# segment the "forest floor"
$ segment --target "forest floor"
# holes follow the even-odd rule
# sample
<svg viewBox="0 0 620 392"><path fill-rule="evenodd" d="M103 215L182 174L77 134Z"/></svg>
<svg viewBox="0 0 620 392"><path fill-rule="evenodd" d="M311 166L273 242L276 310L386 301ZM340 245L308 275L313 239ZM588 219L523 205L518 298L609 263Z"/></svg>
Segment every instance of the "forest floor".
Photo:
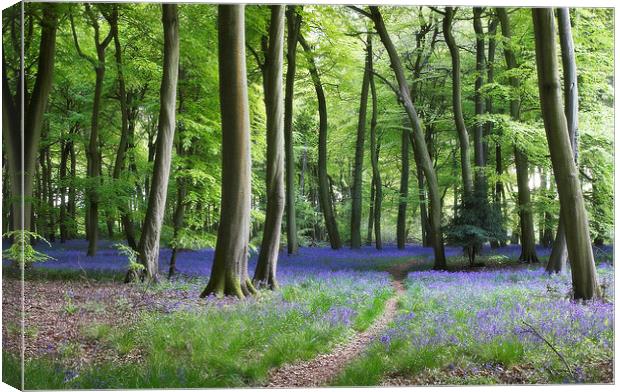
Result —
<svg viewBox="0 0 620 392"><path fill-rule="evenodd" d="M28 389L269 386L276 387L343 385L511 384L516 383L613 382L613 270L609 248L597 251L600 278L605 288L605 300L582 303L570 302L570 278L546 276L539 265L522 265L514 262L519 247L485 251L485 268L468 269L459 249L447 248L451 272L430 271L432 250L411 245L404 251L389 247L380 252L369 246L359 251L303 248L297 256L281 255L278 275L282 289L277 292L262 292L256 297L240 301L232 298L198 298L207 280L212 250L184 251L178 256L179 275L156 286L122 284L126 261L105 242L97 258L85 258L85 243L77 241L62 245L56 244L47 252L57 259L30 269L25 276L25 345L27 384ZM19 306L21 302L21 282L8 265L3 266L3 372L6 381L16 384L19 373ZM539 333L566 358L558 358L535 334ZM170 250L163 249L161 259L163 272Z"/></svg>

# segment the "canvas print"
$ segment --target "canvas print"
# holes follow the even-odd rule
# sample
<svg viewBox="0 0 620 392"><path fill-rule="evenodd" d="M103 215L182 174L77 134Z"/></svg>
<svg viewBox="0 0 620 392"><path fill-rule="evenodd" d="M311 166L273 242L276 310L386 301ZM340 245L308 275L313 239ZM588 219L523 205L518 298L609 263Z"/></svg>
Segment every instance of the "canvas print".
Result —
<svg viewBox="0 0 620 392"><path fill-rule="evenodd" d="M156 3L20 2L2 10L2 382L19 389L257 388L614 383L614 9L474 6Z"/></svg>

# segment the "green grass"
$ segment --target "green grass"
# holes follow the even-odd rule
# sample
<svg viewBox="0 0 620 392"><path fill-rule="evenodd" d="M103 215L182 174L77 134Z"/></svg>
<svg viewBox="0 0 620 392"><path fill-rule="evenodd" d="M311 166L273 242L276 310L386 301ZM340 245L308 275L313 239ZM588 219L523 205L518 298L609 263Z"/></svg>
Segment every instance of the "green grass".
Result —
<svg viewBox="0 0 620 392"><path fill-rule="evenodd" d="M257 297L222 306L211 303L187 310L176 310L167 314L159 312L143 312L136 323L123 327L114 327L107 324L94 324L84 327L81 333L89 339L113 351L119 356L139 354L141 359L138 363L118 364L108 361L84 368L77 374L59 364L79 355L78 348L71 344L62 346L55 357L43 357L26 361L26 389L39 389L178 388L238 387L263 385L271 368L299 360L307 360L329 350L355 332L366 329L383 310L387 299L394 294L390 286L376 287L370 291L353 277L349 280L338 277L339 286L329 279L309 278L298 283L284 286L280 292L261 291ZM342 307L351 308L354 312L349 325L334 321L330 317L331 312ZM18 359L6 353L4 357L7 369L20 365ZM177 285L170 285L176 289L190 289ZM98 309L97 304L92 304L92 309Z"/></svg>

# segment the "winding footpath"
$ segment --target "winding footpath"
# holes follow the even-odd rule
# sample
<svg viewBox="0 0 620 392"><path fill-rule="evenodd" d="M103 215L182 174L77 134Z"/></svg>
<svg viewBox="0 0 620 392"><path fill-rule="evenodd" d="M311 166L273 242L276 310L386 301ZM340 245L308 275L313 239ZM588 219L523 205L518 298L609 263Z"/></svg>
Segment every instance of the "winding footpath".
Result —
<svg viewBox="0 0 620 392"><path fill-rule="evenodd" d="M397 301L405 292L403 282L411 266L416 265L416 260L411 262L397 265L387 271L393 276L392 285L396 293L386 302L383 314L365 331L356 333L347 341L337 346L329 353L320 355L309 361L299 362L285 365L279 368L273 369L270 373L268 381L264 386L271 388L303 388L323 386L333 379L344 370L345 366L361 353L379 333L385 329L388 323L394 319L397 311Z"/></svg>

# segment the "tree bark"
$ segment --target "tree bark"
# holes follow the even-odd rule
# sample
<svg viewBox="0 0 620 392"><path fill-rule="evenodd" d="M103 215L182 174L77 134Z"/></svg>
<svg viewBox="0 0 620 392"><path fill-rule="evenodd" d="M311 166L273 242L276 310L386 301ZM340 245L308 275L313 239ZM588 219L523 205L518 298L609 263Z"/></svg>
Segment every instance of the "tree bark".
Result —
<svg viewBox="0 0 620 392"><path fill-rule="evenodd" d="M382 17L377 6L371 6L370 9L373 22L378 33L390 57L391 65L398 82L398 98L403 105L407 113L412 126L412 132L411 136L414 141L414 153L422 167L428 188L430 204L430 224L432 244L434 249L434 268L443 270L446 266L446 262L441 227L441 199L436 174L426 146L424 135L421 126L416 110L410 98L410 90L408 86L400 59L394 46L389 36Z"/></svg>
<svg viewBox="0 0 620 392"><path fill-rule="evenodd" d="M115 48L115 55L117 70L118 91L121 113L121 135L118 146L112 174L113 180L119 180L122 172L129 144L129 117L128 94L126 89L125 80L123 72L122 53L118 30L118 22L117 11L114 11L111 18L108 19L113 36ZM131 218L129 202L124 205L119 206L119 211L121 215L121 222L128 245L134 250L138 249L135 237L135 233L134 224ZM115 10L117 6L114 4Z"/></svg>
<svg viewBox="0 0 620 392"><path fill-rule="evenodd" d="M352 202L351 211L351 249L359 249L361 245L362 187L364 147L366 128L367 104L368 100L370 68L371 55L370 48L370 34L367 39L365 67L363 76L357 129L354 169L353 172L353 184L351 192L351 198Z"/></svg>
<svg viewBox="0 0 620 392"><path fill-rule="evenodd" d="M528 179L528 160L526 154L515 145L514 149L515 163L517 175L518 197L518 203L521 232L521 253L519 259L521 261L530 263L539 261L536 253L533 217L531 209L531 200ZM496 8L497 15L501 24L502 33L506 41L504 44L504 53L508 70L518 68L515 55L510 42L512 35L509 19L505 8ZM520 103L519 98L513 98L510 103L510 110L511 116L514 121L518 121L520 116ZM519 79L513 75L510 79L510 84L515 92L519 87Z"/></svg>
<svg viewBox="0 0 620 392"><path fill-rule="evenodd" d="M336 221L330 196L327 168L327 109L325 95L312 53L312 50L301 33L299 33L298 40L305 52L308 62L309 71L313 82L317 97L319 116L318 164L318 178L319 200L324 217L330 243L332 249L340 249L342 245Z"/></svg>
<svg viewBox="0 0 620 392"><path fill-rule="evenodd" d="M553 8L533 8L532 12L534 27L538 79L541 107L557 188L559 193L569 259L571 264L573 291L575 299L590 299L599 297L600 293L589 232L588 220L580 182L569 135L566 116L562 109L562 96L559 79L556 50Z"/></svg>
<svg viewBox="0 0 620 392"><path fill-rule="evenodd" d="M562 63L564 88L564 111L567 123L568 131L575 163L577 163L578 157L578 145L577 141L578 133L578 91L577 74L572 31L569 12L569 8L557 8L558 29L559 33ZM568 254L566 246L566 233L561 210L556 235L546 269L549 273L562 273L566 270Z"/></svg>
<svg viewBox="0 0 620 392"><path fill-rule="evenodd" d="M264 93L267 122L266 190L267 198L266 215L260 251L252 284L257 288L265 287L273 290L278 288L276 272L279 250L282 220L285 204L284 163L284 106L282 90L282 78L284 35L284 13L285 9L283 5L270 6L271 10L271 17L269 29L269 40L267 54L265 61L265 89Z"/></svg>
<svg viewBox="0 0 620 392"><path fill-rule="evenodd" d="M476 68L477 76L475 82L475 90L474 99L475 113L477 117L482 116L485 112L485 103L481 92L484 82L484 75L486 67L484 30L483 29L481 20L483 8L479 7L473 7L474 19L474 29L476 36ZM478 117L475 122L474 131L474 159L476 168L475 175L476 187L480 190L480 194L487 196L487 185L485 171L486 161L484 136L484 126Z"/></svg>
<svg viewBox="0 0 620 392"><path fill-rule="evenodd" d="M408 129L403 128L401 136L401 171L399 195L399 204L397 220L397 249L404 249L407 238L407 204L408 198L409 176L410 167L409 166L409 146Z"/></svg>
<svg viewBox="0 0 620 392"><path fill-rule="evenodd" d="M11 213L12 221L11 226L13 230L30 230L32 221L32 202L34 175L41 136L41 130L48 99L52 86L58 17L56 4L44 3L41 21L41 34L36 74L33 89L24 99L24 107L21 103L23 87L19 81L15 93L11 93L6 72L7 67L6 60L3 54L2 81L2 102L3 132L7 157L7 169L11 191ZM22 126L20 113L24 111L23 138L25 142L22 147ZM15 50L21 52L21 47Z"/></svg>
<svg viewBox="0 0 620 392"><path fill-rule="evenodd" d="M374 73L372 57L372 44L371 37L369 34L368 39L368 51L369 81L371 93L372 111L370 129L370 156L373 173L374 185L374 222L375 244L376 249L380 250L383 248L382 244L381 221L381 210L383 196L382 191L382 184L378 160L380 147L377 141L376 127L377 123L377 98L376 89L374 81Z"/></svg>
<svg viewBox="0 0 620 392"><path fill-rule="evenodd" d="M285 155L286 175L286 214L287 246L288 254L296 254L298 251L298 246L296 216L295 173L295 161L293 135L293 109L294 87L296 68L296 57L299 27L301 22L301 18L296 11L296 6L291 5L286 8L286 15L288 32L287 37L287 67L285 87L284 120Z"/></svg>
<svg viewBox="0 0 620 392"><path fill-rule="evenodd" d="M164 45L163 72L160 93L160 106L155 158L150 193L139 245L140 262L145 266L142 278L147 281L157 282L159 278L159 242L165 209L175 129L176 105L179 59L179 36L178 13L176 4L162 4L162 20L164 35Z"/></svg>
<svg viewBox="0 0 620 392"><path fill-rule="evenodd" d="M373 232L374 216L375 216L374 212L375 198L375 178L373 173L370 190L370 194L369 213L368 217L367 226L366 245L370 246L372 244Z"/></svg>
<svg viewBox="0 0 620 392"><path fill-rule="evenodd" d="M455 12L452 7L446 7L443 22L443 30L444 38L449 49L451 57L452 69L452 102L453 114L460 145L460 156L462 180L464 189L464 196L467 197L473 193L473 183L469 152L469 140L468 131L465 124L462 109L461 86L460 63L460 57L456 43L452 33L452 23Z"/></svg>
<svg viewBox="0 0 620 392"><path fill-rule="evenodd" d="M251 196L251 179L250 130L245 51L245 21L243 5L218 5L218 42L220 97L220 105L222 124L222 175L220 216L218 234L210 280L201 295L203 297L212 294L219 296L230 295L241 298L250 293L251 283L244 280L247 275L248 243L249 239Z"/></svg>

